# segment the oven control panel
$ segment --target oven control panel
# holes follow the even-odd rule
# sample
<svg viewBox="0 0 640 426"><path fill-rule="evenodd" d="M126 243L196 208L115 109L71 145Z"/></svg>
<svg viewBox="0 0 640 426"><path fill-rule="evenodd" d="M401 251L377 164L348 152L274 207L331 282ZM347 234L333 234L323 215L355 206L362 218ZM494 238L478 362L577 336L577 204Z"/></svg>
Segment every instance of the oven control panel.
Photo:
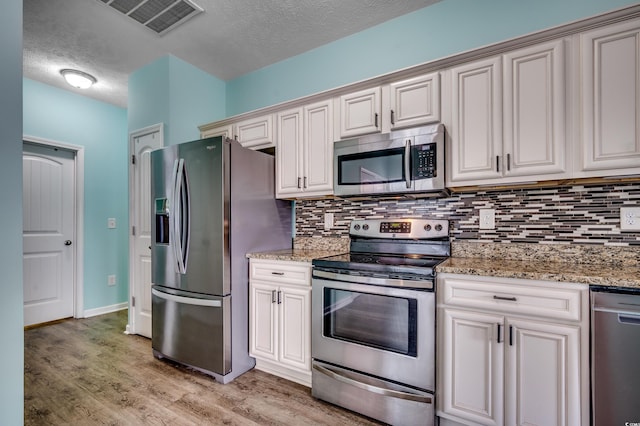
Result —
<svg viewBox="0 0 640 426"><path fill-rule="evenodd" d="M350 236L389 239L428 239L448 237L449 233L449 220L414 219L370 219L366 220L352 220L350 227Z"/></svg>

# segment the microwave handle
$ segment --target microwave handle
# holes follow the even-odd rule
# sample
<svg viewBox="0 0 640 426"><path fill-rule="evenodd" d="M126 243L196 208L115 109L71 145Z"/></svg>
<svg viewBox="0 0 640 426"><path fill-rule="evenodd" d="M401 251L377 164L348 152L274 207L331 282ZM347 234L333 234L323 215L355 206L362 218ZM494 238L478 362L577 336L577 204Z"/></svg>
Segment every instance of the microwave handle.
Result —
<svg viewBox="0 0 640 426"><path fill-rule="evenodd" d="M411 188L411 157L410 159L411 151L411 140L407 138L405 146L405 151L404 162L405 174L406 188L409 189Z"/></svg>

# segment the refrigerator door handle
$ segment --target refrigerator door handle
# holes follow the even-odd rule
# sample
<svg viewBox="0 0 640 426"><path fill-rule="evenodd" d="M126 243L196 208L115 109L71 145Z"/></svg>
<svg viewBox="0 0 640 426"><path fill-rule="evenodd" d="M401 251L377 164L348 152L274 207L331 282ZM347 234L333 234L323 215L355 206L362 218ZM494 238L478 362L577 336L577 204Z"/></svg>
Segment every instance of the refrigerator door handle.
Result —
<svg viewBox="0 0 640 426"><path fill-rule="evenodd" d="M211 307L222 307L222 302L219 300L202 299L180 296L175 295L162 292L155 289L152 289L151 291L153 295L166 300L172 301L177 303L193 305Z"/></svg>
<svg viewBox="0 0 640 426"><path fill-rule="evenodd" d="M177 273L186 274L186 264L188 244L188 228L186 229L185 225L188 221L189 208L188 210L189 197L187 193L188 187L184 185L185 179L185 168L184 159L180 159L175 161L177 162L177 168L174 164L175 173L174 188L174 201L172 206L174 221L174 252L176 260Z"/></svg>

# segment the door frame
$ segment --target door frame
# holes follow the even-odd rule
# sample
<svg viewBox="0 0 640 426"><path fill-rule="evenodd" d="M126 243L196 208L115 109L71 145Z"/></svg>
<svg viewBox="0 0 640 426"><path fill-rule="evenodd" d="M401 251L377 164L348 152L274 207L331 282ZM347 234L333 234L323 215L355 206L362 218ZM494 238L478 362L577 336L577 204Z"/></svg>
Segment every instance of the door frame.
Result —
<svg viewBox="0 0 640 426"><path fill-rule="evenodd" d="M24 142L28 143L53 148L57 148L71 151L74 155L74 169L75 191L74 195L75 201L74 247L75 267L73 273L73 285L74 309L73 318L84 318L84 277L83 273L84 269L84 199L84 147L54 140L28 135L23 135L23 154L24 152Z"/></svg>
<svg viewBox="0 0 640 426"><path fill-rule="evenodd" d="M135 239L132 231L134 215L134 197L135 183L133 179L133 169L134 165L131 160L132 157L135 153L135 139L146 134L157 132L159 133L161 146L165 147L164 138L164 123L158 123L130 132L129 135L128 147L129 151L128 164L129 208L129 276L128 315L128 321L125 332L127 334L136 334L136 327L134 313L131 304L132 298L135 293L135 285L138 284L134 282L135 252Z"/></svg>

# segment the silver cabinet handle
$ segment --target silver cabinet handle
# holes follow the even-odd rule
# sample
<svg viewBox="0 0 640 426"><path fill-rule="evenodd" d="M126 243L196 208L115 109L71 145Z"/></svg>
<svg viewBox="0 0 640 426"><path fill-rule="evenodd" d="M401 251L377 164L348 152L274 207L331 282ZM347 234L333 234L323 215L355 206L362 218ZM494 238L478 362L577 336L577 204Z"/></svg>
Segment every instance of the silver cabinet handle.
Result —
<svg viewBox="0 0 640 426"><path fill-rule="evenodd" d="M272 271L271 274L274 275L283 276L284 274L284 272L280 272Z"/></svg>
<svg viewBox="0 0 640 426"><path fill-rule="evenodd" d="M512 346L513 346L513 327L511 324L509 327L509 345Z"/></svg>
<svg viewBox="0 0 640 426"><path fill-rule="evenodd" d="M272 290L272 303L275 303L276 301L276 290Z"/></svg>
<svg viewBox="0 0 640 426"><path fill-rule="evenodd" d="M394 125L395 123L395 117L394 110L391 110L390 112L390 116L391 124Z"/></svg>
<svg viewBox="0 0 640 426"><path fill-rule="evenodd" d="M376 128L378 128L378 113L375 113L374 116L374 123Z"/></svg>
<svg viewBox="0 0 640 426"><path fill-rule="evenodd" d="M501 338L502 330L502 326L499 322L497 325L497 343L502 343L502 336Z"/></svg>
<svg viewBox="0 0 640 426"><path fill-rule="evenodd" d="M507 157L507 171L510 171L511 167L510 166L510 155L508 152Z"/></svg>
<svg viewBox="0 0 640 426"><path fill-rule="evenodd" d="M496 170L499 174L500 170L500 166L499 168L500 162L500 156L496 156Z"/></svg>
<svg viewBox="0 0 640 426"><path fill-rule="evenodd" d="M300 189L301 189L301 179L299 176L297 179L297 188Z"/></svg>
<svg viewBox="0 0 640 426"><path fill-rule="evenodd" d="M282 291L278 291L277 294L277 303L280 304L282 303L282 297L281 299Z"/></svg>
<svg viewBox="0 0 640 426"><path fill-rule="evenodd" d="M306 189L307 187L307 177L305 176L303 180L303 188Z"/></svg>

